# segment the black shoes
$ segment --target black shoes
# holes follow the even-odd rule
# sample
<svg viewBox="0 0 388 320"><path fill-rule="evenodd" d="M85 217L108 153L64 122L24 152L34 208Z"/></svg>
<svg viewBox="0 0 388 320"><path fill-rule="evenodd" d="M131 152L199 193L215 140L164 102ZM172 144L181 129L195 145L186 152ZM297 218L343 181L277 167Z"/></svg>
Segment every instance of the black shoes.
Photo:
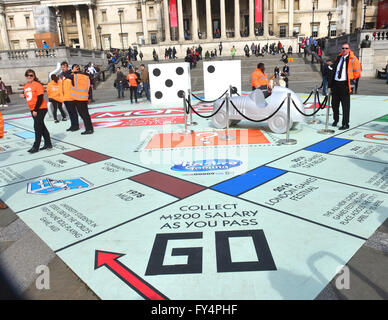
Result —
<svg viewBox="0 0 388 320"><path fill-rule="evenodd" d="M67 119L68 118L64 117L63 116L62 121L67 121Z"/></svg>
<svg viewBox="0 0 388 320"><path fill-rule="evenodd" d="M78 128L73 128L71 127L66 130L67 131L71 131L72 132L77 131L80 129Z"/></svg>
<svg viewBox="0 0 388 320"><path fill-rule="evenodd" d="M53 147L51 144L49 145L45 145L38 150L41 150L52 149Z"/></svg>
<svg viewBox="0 0 388 320"><path fill-rule="evenodd" d="M89 134L93 134L94 131L92 130L87 130L81 133L83 135Z"/></svg>
<svg viewBox="0 0 388 320"><path fill-rule="evenodd" d="M349 129L349 125L344 125L340 127L339 130L344 130Z"/></svg>
<svg viewBox="0 0 388 320"><path fill-rule="evenodd" d="M335 120L332 124L333 127L336 127L338 122L336 121Z"/></svg>
<svg viewBox="0 0 388 320"><path fill-rule="evenodd" d="M27 151L30 153L35 153L39 151L39 148L35 147L33 147Z"/></svg>
<svg viewBox="0 0 388 320"><path fill-rule="evenodd" d="M55 120L55 123L59 123L59 120Z"/></svg>

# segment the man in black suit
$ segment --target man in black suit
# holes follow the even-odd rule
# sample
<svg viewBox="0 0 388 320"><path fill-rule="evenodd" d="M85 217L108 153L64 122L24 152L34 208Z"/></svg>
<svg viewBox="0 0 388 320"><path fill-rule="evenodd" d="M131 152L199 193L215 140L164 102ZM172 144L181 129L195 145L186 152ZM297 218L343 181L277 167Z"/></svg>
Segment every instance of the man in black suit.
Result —
<svg viewBox="0 0 388 320"><path fill-rule="evenodd" d="M332 80L329 87L332 89L332 104L334 123L331 125L336 126L339 120L339 105L341 102L342 108L342 125L338 130L344 130L349 128L350 102L351 83L361 76L361 66L358 59L350 49L349 43L344 43L342 46L342 52L337 57L333 66Z"/></svg>

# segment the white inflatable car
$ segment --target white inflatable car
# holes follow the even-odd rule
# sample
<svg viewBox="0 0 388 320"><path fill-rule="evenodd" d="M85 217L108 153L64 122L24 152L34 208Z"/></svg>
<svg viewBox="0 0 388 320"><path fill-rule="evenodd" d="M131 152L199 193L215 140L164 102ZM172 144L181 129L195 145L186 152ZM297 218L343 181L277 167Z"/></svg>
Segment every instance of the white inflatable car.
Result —
<svg viewBox="0 0 388 320"><path fill-rule="evenodd" d="M300 111L305 112L304 106L294 92L287 88L280 86L275 86L272 91L272 94L266 99L265 99L262 91L258 89L253 91L248 95L231 97L230 99L242 114L246 115L249 119L258 120L265 119L276 111L288 94L291 93L291 98L296 104ZM287 100L286 100L280 110L271 118L267 120L268 125L271 131L275 133L286 133L287 113ZM225 103L218 113L212 117L212 122L215 127L219 129L227 128ZM297 111L291 101L290 110L290 128L298 122L304 122L304 116ZM229 107L229 125L237 124L240 121L244 119L234 108L230 102ZM217 111L224 100L223 98L216 101L213 106L213 112Z"/></svg>

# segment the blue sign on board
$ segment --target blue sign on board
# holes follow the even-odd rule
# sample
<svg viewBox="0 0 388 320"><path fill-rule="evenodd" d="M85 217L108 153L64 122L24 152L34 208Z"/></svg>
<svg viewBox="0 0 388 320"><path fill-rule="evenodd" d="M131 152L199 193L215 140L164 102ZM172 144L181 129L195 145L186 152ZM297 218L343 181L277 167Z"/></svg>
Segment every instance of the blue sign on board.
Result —
<svg viewBox="0 0 388 320"><path fill-rule="evenodd" d="M208 171L227 170L231 168L240 166L243 162L239 160L227 159L209 159L211 160L206 160L186 161L182 163L174 165L171 169L175 171L194 172Z"/></svg>
<svg viewBox="0 0 388 320"><path fill-rule="evenodd" d="M40 194L44 195L51 194L58 191L63 190L69 190L82 188L86 188L93 185L84 178L79 178L64 180L58 180L47 178L40 180L28 184L27 193L32 194Z"/></svg>

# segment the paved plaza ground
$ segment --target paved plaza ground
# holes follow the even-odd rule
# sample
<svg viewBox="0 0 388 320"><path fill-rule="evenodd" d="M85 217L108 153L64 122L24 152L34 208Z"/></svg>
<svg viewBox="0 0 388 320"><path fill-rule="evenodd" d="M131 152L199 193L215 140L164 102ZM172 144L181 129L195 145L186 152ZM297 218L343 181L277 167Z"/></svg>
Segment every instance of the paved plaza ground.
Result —
<svg viewBox="0 0 388 320"><path fill-rule="evenodd" d="M388 143L388 87L383 79L361 79L357 95L352 95L350 129L326 136L316 133L324 124L300 124L290 134L298 143L292 146L278 145L284 134L274 134L264 125L243 121L230 129L245 143L224 143L208 134L205 142L197 137L213 130L210 121L195 116L194 133L188 136L180 135L176 145L172 133L183 128L177 105L165 106L169 111L156 117L144 115L157 108L143 99L136 105L117 98L111 79L94 92L95 102L89 106L96 133L87 137L65 131L69 123L46 121L54 142L54 149L31 155L27 153L33 134L32 121L22 100L13 94L9 108L1 110L6 122L6 136L0 143L0 197L11 207L0 212L0 263L20 296L27 299L121 299L140 300L146 298L195 299L306 299L311 300L388 299L388 279L386 272L388 249ZM235 159L243 161L231 169L193 174L173 168L175 162L193 161L204 159ZM290 87L303 101L319 81L309 81L301 76L290 82ZM50 274L50 289L38 289L36 283L39 274L37 266L48 266ZM243 80L242 91L249 93L250 83ZM192 88L200 96L203 89L199 83ZM316 117L324 122L325 114L322 110ZM129 113L135 110L142 110L142 117ZM169 124L155 125L168 118ZM58 188L59 182L68 188ZM225 132L217 130L218 137Z"/></svg>

